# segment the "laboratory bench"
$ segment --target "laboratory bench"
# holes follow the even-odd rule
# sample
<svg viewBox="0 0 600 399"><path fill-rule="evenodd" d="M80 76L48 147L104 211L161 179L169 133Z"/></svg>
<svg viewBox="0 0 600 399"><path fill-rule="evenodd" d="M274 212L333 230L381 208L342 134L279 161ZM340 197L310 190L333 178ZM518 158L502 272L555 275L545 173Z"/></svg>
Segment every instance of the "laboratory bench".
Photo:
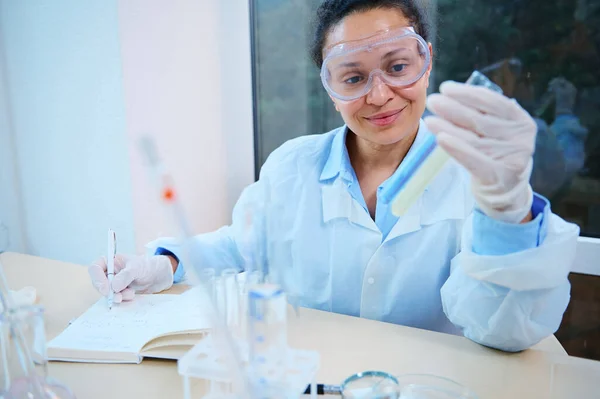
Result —
<svg viewBox="0 0 600 399"><path fill-rule="evenodd" d="M288 324L288 344L294 348L316 350L320 355L320 365L317 377L319 383L338 384L349 375L364 370L382 370L396 375L419 373L433 374L449 378L469 387L482 399L509 398L600 398L600 362L569 356L554 336L550 336L530 349L519 353L506 353L479 345L463 337L309 309L300 308L298 313L290 312ZM11 289L16 290L26 286L33 286L37 292L37 302L44 306L47 340L54 338L74 319L99 299L99 294L92 286L85 266L16 253L3 253L0 257ZM101 364L50 362L49 374L68 385L79 398L99 399L142 398L183 398L183 384L175 361L146 358L139 364ZM198 380L192 387L199 399L206 383ZM182 293L187 287L183 285L174 285L167 293Z"/></svg>

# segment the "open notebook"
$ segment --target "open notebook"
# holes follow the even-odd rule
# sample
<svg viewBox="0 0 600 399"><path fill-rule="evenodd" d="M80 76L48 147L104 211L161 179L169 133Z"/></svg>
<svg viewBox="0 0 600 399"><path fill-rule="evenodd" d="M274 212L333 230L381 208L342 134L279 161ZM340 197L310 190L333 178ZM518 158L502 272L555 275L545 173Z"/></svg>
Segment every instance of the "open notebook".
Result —
<svg viewBox="0 0 600 399"><path fill-rule="evenodd" d="M192 289L180 295L161 294L155 295L137 295L133 301L121 303L108 310L106 298L102 298L75 320L60 334L48 343L48 360L80 362L115 363L140 363L143 357L178 359L208 333L210 326L207 317L203 315L201 297Z"/></svg>

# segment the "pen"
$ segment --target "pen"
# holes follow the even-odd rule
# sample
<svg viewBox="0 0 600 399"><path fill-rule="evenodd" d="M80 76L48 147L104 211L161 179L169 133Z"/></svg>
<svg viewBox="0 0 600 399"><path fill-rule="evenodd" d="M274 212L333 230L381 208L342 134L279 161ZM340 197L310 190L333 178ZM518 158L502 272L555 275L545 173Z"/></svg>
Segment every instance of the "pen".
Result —
<svg viewBox="0 0 600 399"><path fill-rule="evenodd" d="M108 232L108 240L107 263L107 275L109 283L108 304L109 309L112 309L114 298L114 292L112 288L112 282L114 275L114 260L116 253L116 235L113 230L109 229Z"/></svg>

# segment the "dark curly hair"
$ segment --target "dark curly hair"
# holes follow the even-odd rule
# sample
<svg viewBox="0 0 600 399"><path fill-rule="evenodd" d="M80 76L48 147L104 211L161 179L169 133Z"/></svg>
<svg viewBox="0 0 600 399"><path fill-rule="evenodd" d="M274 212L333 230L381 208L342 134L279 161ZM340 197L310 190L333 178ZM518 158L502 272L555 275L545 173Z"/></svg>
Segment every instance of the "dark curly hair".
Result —
<svg viewBox="0 0 600 399"><path fill-rule="evenodd" d="M323 62L322 51L328 31L348 15L380 8L399 9L411 23L417 33L426 41L428 41L429 31L429 24L427 15L423 7L420 5L418 0L326 0L319 6L314 23L314 36L310 51L311 57L319 69Z"/></svg>

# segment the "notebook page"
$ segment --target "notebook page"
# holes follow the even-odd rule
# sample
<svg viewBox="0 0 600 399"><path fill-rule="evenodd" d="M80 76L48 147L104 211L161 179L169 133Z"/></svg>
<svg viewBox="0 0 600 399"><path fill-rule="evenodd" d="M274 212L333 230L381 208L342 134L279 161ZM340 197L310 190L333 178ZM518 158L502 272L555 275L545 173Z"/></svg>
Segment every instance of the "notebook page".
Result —
<svg viewBox="0 0 600 399"><path fill-rule="evenodd" d="M178 332L204 330L208 329L210 325L207 306L211 306L211 304L206 302L207 298L200 294L200 287L194 287L189 289L185 292L178 296L176 304L169 313L167 322L172 331Z"/></svg>
<svg viewBox="0 0 600 399"><path fill-rule="evenodd" d="M71 352L76 351L84 352L89 351L133 353L137 354L148 341L160 335L177 331L181 328L207 328L207 323L203 321L202 311L190 312L191 308L198 308L188 301L182 301L181 295L173 295L161 294L159 295L137 295L134 300L117 304L109 311L105 297L101 298L83 314L73 322L58 336L48 344L49 353L54 349L67 349Z"/></svg>

